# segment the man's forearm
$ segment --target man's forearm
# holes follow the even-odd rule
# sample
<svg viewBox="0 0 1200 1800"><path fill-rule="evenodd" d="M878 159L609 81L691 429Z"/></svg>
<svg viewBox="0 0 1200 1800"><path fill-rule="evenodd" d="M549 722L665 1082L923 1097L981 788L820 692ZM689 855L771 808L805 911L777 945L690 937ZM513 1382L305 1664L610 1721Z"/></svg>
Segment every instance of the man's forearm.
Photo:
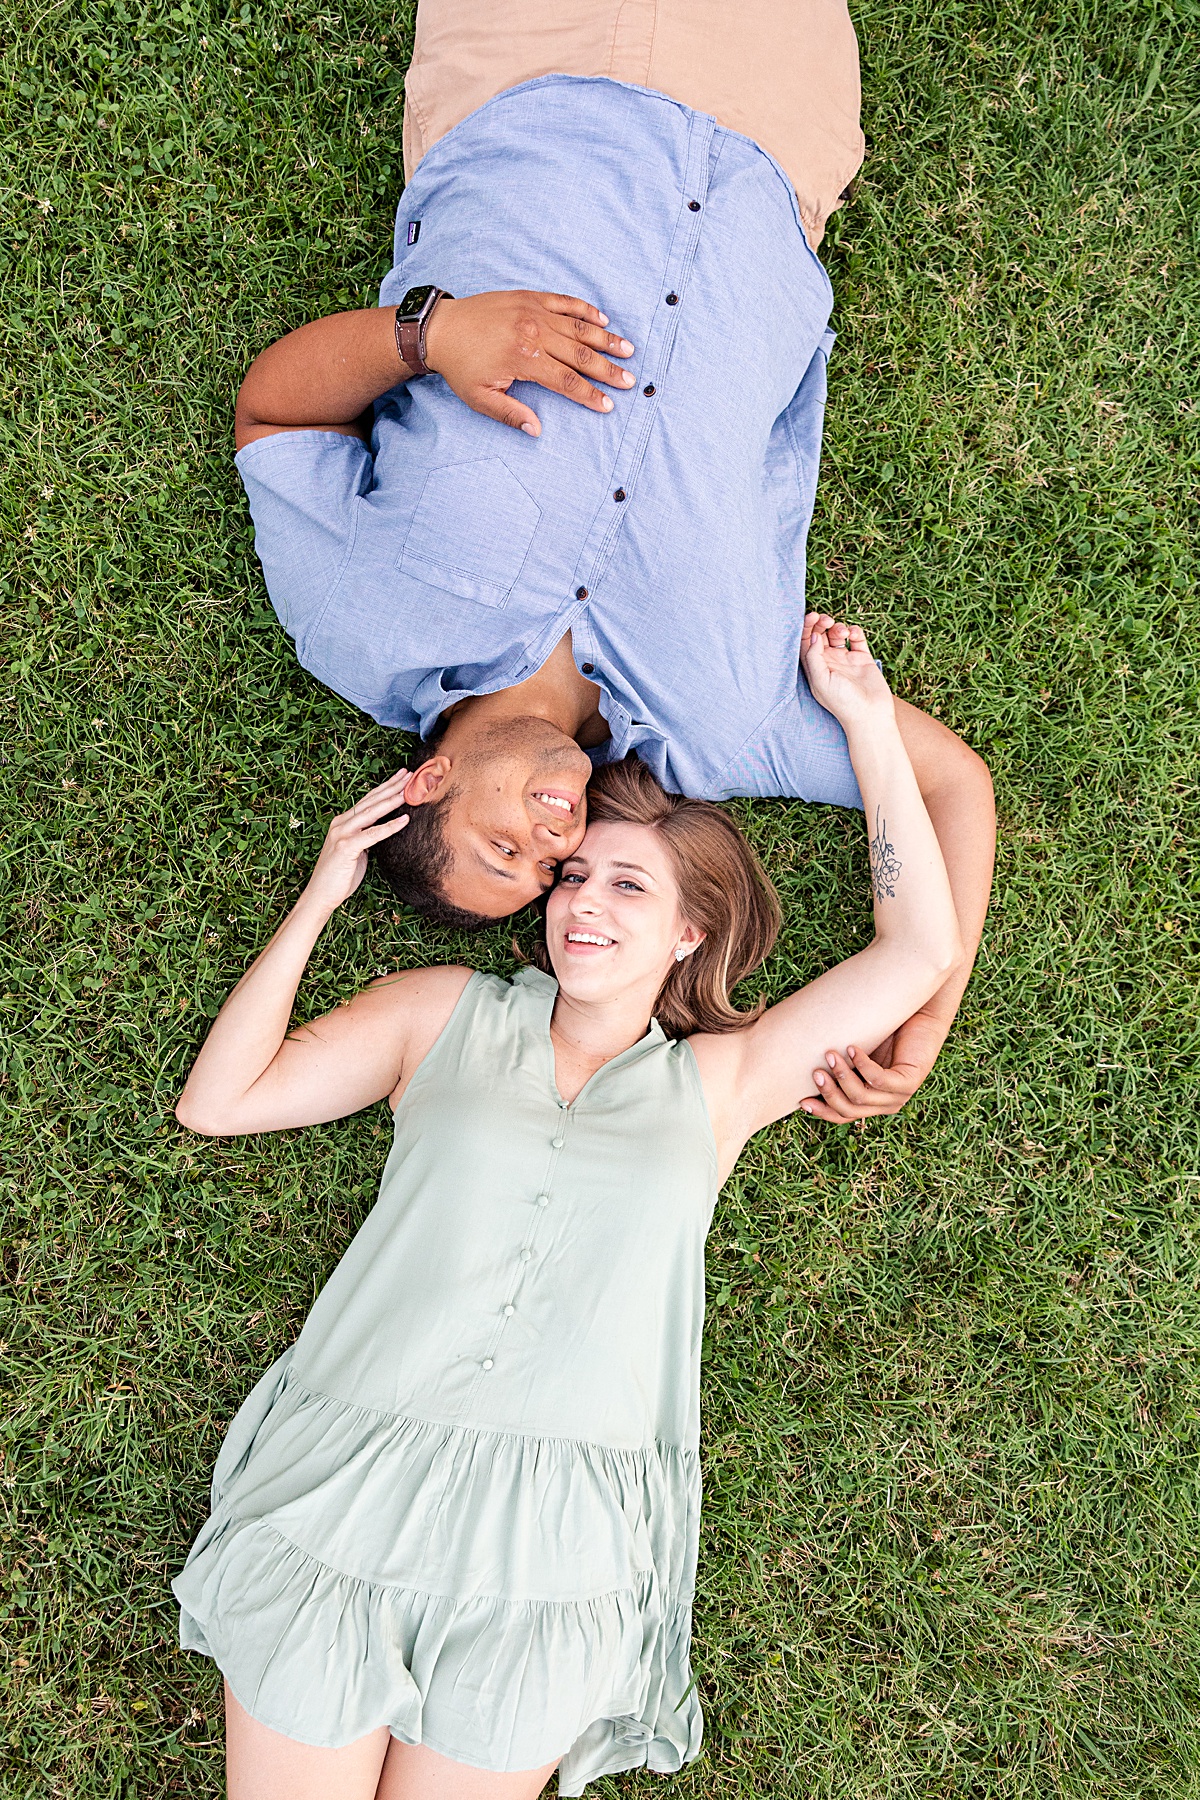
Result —
<svg viewBox="0 0 1200 1800"><path fill-rule="evenodd" d="M399 357L395 337L394 306L340 313L308 323L266 348L250 367L238 396L235 425L238 448L265 429L316 426L352 429L375 400L412 374Z"/></svg>
<svg viewBox="0 0 1200 1800"><path fill-rule="evenodd" d="M931 1042L938 1029L943 1039L953 1020L966 987L982 932L991 889L995 847L995 810L991 779L983 761L949 730L907 703L897 700L897 719L945 862L956 909L964 952L962 965L923 1009L920 1016L928 1025Z"/></svg>

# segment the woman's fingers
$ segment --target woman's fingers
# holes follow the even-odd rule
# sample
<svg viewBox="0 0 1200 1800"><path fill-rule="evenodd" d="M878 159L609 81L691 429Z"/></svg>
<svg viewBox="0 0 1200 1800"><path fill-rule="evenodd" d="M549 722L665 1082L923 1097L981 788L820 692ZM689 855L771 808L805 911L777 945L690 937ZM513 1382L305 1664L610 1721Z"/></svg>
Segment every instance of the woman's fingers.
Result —
<svg viewBox="0 0 1200 1800"><path fill-rule="evenodd" d="M358 804L371 801L374 797L395 791L400 786L407 782L412 772L405 767L401 767L390 776L370 790Z"/></svg>
<svg viewBox="0 0 1200 1800"><path fill-rule="evenodd" d="M410 815L405 813L397 818L388 820L362 831L359 841L359 848L364 850L395 835L409 824Z"/></svg>
<svg viewBox="0 0 1200 1800"><path fill-rule="evenodd" d="M396 804L397 797L402 794L411 772L406 769L400 769L359 799L345 812L334 819L333 824L337 825L346 822L361 823L371 815L378 816L381 810L385 811Z"/></svg>

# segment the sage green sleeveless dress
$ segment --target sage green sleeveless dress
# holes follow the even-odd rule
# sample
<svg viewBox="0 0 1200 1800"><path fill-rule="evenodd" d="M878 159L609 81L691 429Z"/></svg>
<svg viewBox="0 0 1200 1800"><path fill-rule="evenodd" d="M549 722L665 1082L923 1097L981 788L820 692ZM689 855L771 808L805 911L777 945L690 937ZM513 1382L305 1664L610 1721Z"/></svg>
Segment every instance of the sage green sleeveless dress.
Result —
<svg viewBox="0 0 1200 1800"><path fill-rule="evenodd" d="M557 1093L549 1028L557 984L529 968L509 982L476 973L401 1101L378 1201L319 1296L296 1342L257 1384L232 1423L214 1468L211 1514L172 1588L181 1606L181 1644L214 1657L247 1712L293 1740L337 1748L384 1724L396 1737L485 1770L528 1770L562 1757L559 1793L579 1796L592 1778L638 1765L673 1772L699 1752L702 1719L688 1664L700 1503L698 1447L704 1244L716 1196L716 1152L693 1053L658 1028L599 1070L569 1107Z"/></svg>

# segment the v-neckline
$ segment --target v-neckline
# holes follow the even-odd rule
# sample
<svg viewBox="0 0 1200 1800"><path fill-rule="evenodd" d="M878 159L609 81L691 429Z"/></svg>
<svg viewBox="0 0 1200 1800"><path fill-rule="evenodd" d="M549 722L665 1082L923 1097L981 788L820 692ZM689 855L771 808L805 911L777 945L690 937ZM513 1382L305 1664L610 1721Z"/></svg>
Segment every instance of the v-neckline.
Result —
<svg viewBox="0 0 1200 1800"><path fill-rule="evenodd" d="M597 1080L616 1065L642 1051L649 1045L666 1041L665 1035L656 1018L652 1016L645 1034L626 1049L603 1063L591 1074L570 1103L564 1100L558 1087L555 1060L555 1050L551 1030L554 1007L558 994L558 983L552 976L544 975L542 971L527 969L520 972L524 977L537 976L546 983L548 991L544 997L548 1001L543 1024L543 1040L547 1064L547 1080L549 1091L557 1107L566 1112L573 1112Z"/></svg>

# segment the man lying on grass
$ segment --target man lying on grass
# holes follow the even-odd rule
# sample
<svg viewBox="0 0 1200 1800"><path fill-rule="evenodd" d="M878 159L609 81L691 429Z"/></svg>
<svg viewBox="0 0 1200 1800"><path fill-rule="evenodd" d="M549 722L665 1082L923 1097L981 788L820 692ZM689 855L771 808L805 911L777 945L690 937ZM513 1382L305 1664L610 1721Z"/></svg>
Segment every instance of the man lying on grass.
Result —
<svg viewBox="0 0 1200 1800"><path fill-rule="evenodd" d="M709 0L660 0L652 46L637 49L617 27L614 0L537 0L522 9L422 0L405 127L410 173L379 307L314 321L269 347L250 368L238 398L235 440L270 596L306 667L381 723L421 734L424 750L404 790L412 825L388 841L381 865L398 894L432 919L469 926L507 915L541 894L583 837L588 773L635 750L668 789L703 798L771 794L857 807L861 801L841 726L811 698L801 669L806 539L816 487L829 349L830 283L815 253L827 216L861 159L856 42L842 0L755 0L724 30ZM951 731L898 700L900 728L948 867L969 961L888 1046L830 1084L830 1119L897 1111L932 1066L965 986L989 891L995 822L986 767ZM540 419L512 387L522 381L545 388Z"/></svg>

